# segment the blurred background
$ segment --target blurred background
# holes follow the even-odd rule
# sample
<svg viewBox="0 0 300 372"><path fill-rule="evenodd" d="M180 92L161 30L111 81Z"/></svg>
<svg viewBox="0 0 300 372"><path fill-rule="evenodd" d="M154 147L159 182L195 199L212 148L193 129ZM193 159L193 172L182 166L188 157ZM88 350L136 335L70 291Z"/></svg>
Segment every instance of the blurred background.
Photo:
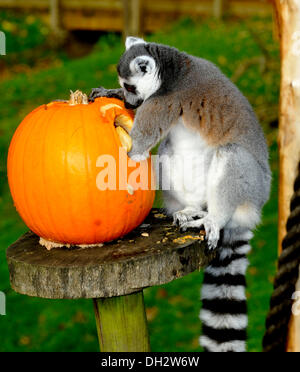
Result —
<svg viewBox="0 0 300 372"><path fill-rule="evenodd" d="M237 85L252 104L263 126L269 145L273 179L271 197L263 212L263 223L257 230L252 242L253 250L250 256L251 265L248 272L249 324L249 351L261 351L261 344L266 314L268 309L277 254L277 195L278 173L277 142L279 83L279 47L271 3L265 0L67 0L0 0L0 31L4 32L6 41L6 55L0 55L0 290L6 294L7 303L5 316L0 316L1 351L97 351L98 347L92 300L44 300L18 295L10 289L8 270L5 255L6 248L27 230L14 208L8 189L6 173L6 161L8 146L15 130L25 115L37 106L57 98L66 99L70 90L79 89L87 93L94 87L101 85L109 88L118 87L116 65L124 49L123 40L126 35L139 35L150 41L168 44L188 53L211 60ZM166 285L145 290L145 296L152 351L201 351L198 343L201 327L198 317L200 306L200 287L203 274L198 272ZM161 206L159 194L155 206Z"/></svg>

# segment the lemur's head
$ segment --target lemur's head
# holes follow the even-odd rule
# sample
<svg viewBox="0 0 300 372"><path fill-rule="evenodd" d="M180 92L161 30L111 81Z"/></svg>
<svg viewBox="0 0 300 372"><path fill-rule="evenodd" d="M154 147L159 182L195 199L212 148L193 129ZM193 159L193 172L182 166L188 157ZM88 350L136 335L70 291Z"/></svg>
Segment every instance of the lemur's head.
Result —
<svg viewBox="0 0 300 372"><path fill-rule="evenodd" d="M122 56L118 65L119 83L124 88L125 102L125 106L128 108L136 108L141 105L144 101L152 95L159 89L161 84L158 67L156 61L150 53L149 44L142 39L134 37L128 37L126 40L126 51Z"/></svg>

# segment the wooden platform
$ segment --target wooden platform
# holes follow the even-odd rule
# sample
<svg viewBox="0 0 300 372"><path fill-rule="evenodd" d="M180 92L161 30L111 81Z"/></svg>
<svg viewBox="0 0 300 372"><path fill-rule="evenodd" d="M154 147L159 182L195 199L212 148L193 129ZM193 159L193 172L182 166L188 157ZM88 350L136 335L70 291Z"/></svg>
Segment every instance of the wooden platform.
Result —
<svg viewBox="0 0 300 372"><path fill-rule="evenodd" d="M184 276L200 268L209 262L213 254L205 251L204 237L195 232L180 233L178 228L174 227L169 219L158 210L153 210L142 225L124 238L114 242L91 248L82 248L75 246L68 248L59 248L48 251L39 244L39 238L31 232L27 233L8 248L7 253L11 284L13 289L22 294L46 298L104 298L125 295L138 291L146 287L163 284Z"/></svg>
<svg viewBox="0 0 300 372"><path fill-rule="evenodd" d="M199 269L213 259L215 253L207 251L204 236L197 231L182 234L162 212L154 209L143 224L122 239L109 243L91 248L82 248L75 246L53 249L49 251L39 244L39 237L31 232L27 233L7 249L7 258L12 288L19 293L39 297L53 299L93 298L99 344L101 352L145 352L150 351L150 344L143 295L143 288L166 283L184 276Z"/></svg>

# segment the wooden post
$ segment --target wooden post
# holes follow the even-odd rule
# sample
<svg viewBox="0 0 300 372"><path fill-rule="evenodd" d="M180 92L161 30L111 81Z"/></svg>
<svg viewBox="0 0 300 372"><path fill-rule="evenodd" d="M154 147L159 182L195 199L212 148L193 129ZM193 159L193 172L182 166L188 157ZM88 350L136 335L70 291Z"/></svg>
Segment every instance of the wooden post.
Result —
<svg viewBox="0 0 300 372"><path fill-rule="evenodd" d="M286 222L290 212L290 200L293 193L293 185L296 177L298 164L300 156L300 65L299 61L300 57L300 2L297 0L276 0L276 9L279 26L281 57L281 72L280 105L279 136L278 140L280 161L279 202L279 224L278 228L279 234L279 251L281 251L282 240L286 233Z"/></svg>
<svg viewBox="0 0 300 372"><path fill-rule="evenodd" d="M300 65L299 61L300 57L300 4L299 0L275 0L276 9L279 26L281 58L281 72L280 105L279 136L278 140L279 148L280 168L279 191L279 215L278 234L279 252L281 252L282 241L286 233L286 224L290 211L290 202L293 192L293 186L297 173L297 169L300 156ZM288 351L299 351L300 339L299 331L300 327L300 321L292 316L290 325L289 340L294 340L288 343Z"/></svg>
<svg viewBox="0 0 300 372"><path fill-rule="evenodd" d="M141 0L131 0L131 29L130 31L132 35L139 36L141 35Z"/></svg>
<svg viewBox="0 0 300 372"><path fill-rule="evenodd" d="M49 0L50 2L50 24L52 31L54 34L58 34L61 32L60 17L60 0Z"/></svg>
<svg viewBox="0 0 300 372"><path fill-rule="evenodd" d="M144 303L143 292L139 290L139 292L124 296L108 298L106 299L94 299L94 305L96 317L96 322L100 348L101 352L145 352L150 351L150 346L147 323Z"/></svg>
<svg viewBox="0 0 300 372"><path fill-rule="evenodd" d="M123 18L124 22L123 31L123 36L124 40L127 36L141 36L142 32L141 18L142 16L142 0L123 0Z"/></svg>
<svg viewBox="0 0 300 372"><path fill-rule="evenodd" d="M224 4L224 0L213 0L213 16L218 19L221 19L223 15Z"/></svg>

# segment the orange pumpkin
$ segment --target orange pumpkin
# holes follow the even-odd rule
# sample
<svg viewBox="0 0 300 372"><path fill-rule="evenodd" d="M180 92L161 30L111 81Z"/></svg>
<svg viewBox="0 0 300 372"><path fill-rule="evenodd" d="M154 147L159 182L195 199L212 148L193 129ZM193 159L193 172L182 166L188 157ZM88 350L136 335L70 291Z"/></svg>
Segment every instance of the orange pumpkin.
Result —
<svg viewBox="0 0 300 372"><path fill-rule="evenodd" d="M17 210L29 228L39 236L51 241L72 244L92 244L110 241L128 233L140 224L148 214L153 204L155 192L151 188L151 178L152 174L150 160L132 164L120 164L119 150L122 145L119 133L115 126L115 122L124 122L125 126L133 122L133 113L125 109L123 103L117 99L99 98L93 103L87 103L86 99L77 104L73 101L65 102L55 102L38 107L25 118L16 130L10 145L8 157L8 179L11 192ZM102 190L97 183L101 171L106 169L105 163L99 164L99 158L103 155L108 155L115 160L115 177L116 189ZM136 185L130 185L128 181L133 174L138 174ZM139 181L147 184L147 189L138 188ZM129 160L125 151L125 160Z"/></svg>

